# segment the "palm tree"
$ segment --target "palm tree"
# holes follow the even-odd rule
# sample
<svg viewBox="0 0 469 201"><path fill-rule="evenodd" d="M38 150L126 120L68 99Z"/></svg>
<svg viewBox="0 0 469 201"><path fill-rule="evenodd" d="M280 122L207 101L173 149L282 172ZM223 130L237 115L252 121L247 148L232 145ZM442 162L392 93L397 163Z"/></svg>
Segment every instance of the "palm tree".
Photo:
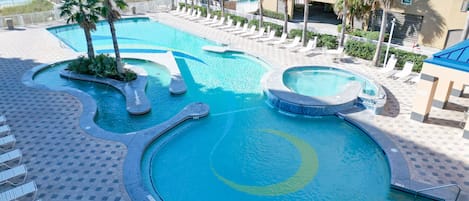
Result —
<svg viewBox="0 0 469 201"><path fill-rule="evenodd" d="M220 0L221 12L221 16L224 17L224 0Z"/></svg>
<svg viewBox="0 0 469 201"><path fill-rule="evenodd" d="M66 0L60 8L61 11L60 16L62 17L67 16L67 24L71 22L75 22L84 30L87 46L87 50L88 58L93 59L95 56L91 35L91 31L96 30L96 23L99 19L99 9L97 0Z"/></svg>
<svg viewBox="0 0 469 201"><path fill-rule="evenodd" d="M380 56L381 51L382 47L382 42L384 41L384 37L386 29L387 19L387 14L390 9L393 2L393 0L367 0L373 5L375 5L375 3L379 3L379 4L382 9L382 19L381 23L379 36L377 45L375 53L372 61L375 66L379 66Z"/></svg>
<svg viewBox="0 0 469 201"><path fill-rule="evenodd" d="M345 33L346 29L346 24L347 8L347 0L341 0L343 1L342 8L342 27L340 37L339 46L342 47L344 46Z"/></svg>
<svg viewBox="0 0 469 201"><path fill-rule="evenodd" d="M259 0L258 3L259 3L258 8L259 6L259 12L260 18L259 23L259 27L262 27L263 25L263 7L262 3L263 5L263 0Z"/></svg>
<svg viewBox="0 0 469 201"><path fill-rule="evenodd" d="M304 23L302 35L302 45L305 46L306 46L307 29L307 26L309 14L309 0L304 0Z"/></svg>
<svg viewBox="0 0 469 201"><path fill-rule="evenodd" d="M288 27L287 29L288 23L288 0L284 0L284 20L283 33L287 34L288 32Z"/></svg>
<svg viewBox="0 0 469 201"><path fill-rule="evenodd" d="M119 12L119 9L124 9L128 6L127 5L124 1L125 0L105 0L102 2L103 6L101 8L101 16L105 17L107 20L109 25L112 38L115 55L116 60L117 70L120 73L124 73L123 65L122 64L119 50L114 22L121 18L121 16Z"/></svg>
<svg viewBox="0 0 469 201"><path fill-rule="evenodd" d="M210 0L207 0L207 14L210 13Z"/></svg>

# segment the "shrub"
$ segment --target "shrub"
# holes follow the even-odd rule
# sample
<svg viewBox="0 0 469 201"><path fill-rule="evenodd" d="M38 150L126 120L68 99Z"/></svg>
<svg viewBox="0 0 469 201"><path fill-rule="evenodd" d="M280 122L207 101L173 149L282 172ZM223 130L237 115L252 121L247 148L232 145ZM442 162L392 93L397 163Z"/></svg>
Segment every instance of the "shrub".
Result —
<svg viewBox="0 0 469 201"><path fill-rule="evenodd" d="M345 45L345 51L348 55L368 60L372 60L374 53L376 49L376 45L372 43L367 42L363 42L352 40L348 40ZM414 62L413 71L420 72L421 68L422 68L423 62L428 56L413 53L394 48L390 48L389 55L394 54L398 61L396 65L398 67L403 67L406 61L410 61ZM380 63L384 63L385 48L382 49L380 59Z"/></svg>
<svg viewBox="0 0 469 201"><path fill-rule="evenodd" d="M84 57L80 57L69 64L67 68L69 70L77 73L91 75L95 75L99 77L102 77L114 79L122 81L129 81L133 80L137 78L137 76L134 72L128 71L122 74L118 73L116 64L116 60L108 55L101 54L92 59L89 59Z"/></svg>
<svg viewBox="0 0 469 201"><path fill-rule="evenodd" d="M282 20L286 19L284 17L284 14L282 13L272 11L263 9L263 16L272 18Z"/></svg>
<svg viewBox="0 0 469 201"><path fill-rule="evenodd" d="M280 36L281 35L283 30L283 26L273 23L269 22L263 22L263 26L266 27L270 26L271 28L271 30L276 30L276 36ZM255 19L250 21L249 20L249 25L257 25L255 26L259 27L259 20Z"/></svg>
<svg viewBox="0 0 469 201"><path fill-rule="evenodd" d="M207 15L207 8L205 7L194 5L194 7L193 5L194 9L199 10L201 10L202 14L201 12L201 16L206 17ZM184 3L179 3L179 6L187 7L186 6L190 9L192 7L191 4L184 5L186 4Z"/></svg>
<svg viewBox="0 0 469 201"><path fill-rule="evenodd" d="M20 5L9 7L7 7L0 9L0 16L12 15L16 14L25 13L30 13L48 11L53 10L53 4L50 2L46 0L34 0L29 3L24 5Z"/></svg>
<svg viewBox="0 0 469 201"><path fill-rule="evenodd" d="M337 37L332 35L324 34L320 34L308 31L307 30L306 39L308 40L314 38L316 35L318 38L318 42L317 47L326 47L329 49L336 49L338 46ZM302 30L300 29L292 29L289 34L289 38L292 38L298 36L302 37Z"/></svg>
<svg viewBox="0 0 469 201"><path fill-rule="evenodd" d="M349 34L355 36L361 37L372 40L378 40L379 36L379 31L368 31L358 30L354 30L349 33ZM389 34L387 33L385 33L385 37L384 39L386 42L389 38Z"/></svg>
<svg viewBox="0 0 469 201"><path fill-rule="evenodd" d="M352 27L350 25L346 25L346 31L345 29L346 33L348 33L352 32ZM340 33L342 29L342 24L338 24L340 25L337 25L337 29L338 33Z"/></svg>

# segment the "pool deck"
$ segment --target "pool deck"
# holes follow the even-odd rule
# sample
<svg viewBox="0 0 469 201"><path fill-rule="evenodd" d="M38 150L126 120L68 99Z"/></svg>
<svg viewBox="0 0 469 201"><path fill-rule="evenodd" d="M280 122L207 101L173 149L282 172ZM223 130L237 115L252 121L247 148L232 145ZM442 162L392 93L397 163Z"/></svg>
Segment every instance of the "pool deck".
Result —
<svg viewBox="0 0 469 201"><path fill-rule="evenodd" d="M17 139L16 147L22 150L24 163L28 169L28 180L35 180L39 188L38 199L56 201L71 200L131 200L124 186L123 165L128 150L125 144L93 137L80 127L80 117L84 109L78 99L68 93L38 89L25 86L21 80L24 73L36 66L74 58L80 54L73 51L44 29L45 26L29 27L23 30L0 31L0 112L8 117L7 123ZM469 105L469 95L465 94L466 98L452 96L446 109L433 108L428 121L421 123L410 119L411 108L416 86L388 78L379 73L377 68L369 67L369 62L348 57L339 60L327 55L316 53L308 57L283 49L256 42L179 18L166 13L154 13L148 16L162 23L169 24L177 28L220 43L227 44L232 48L242 50L263 60L272 65L272 71L281 71L289 66L300 65L316 65L341 67L366 75L382 84L387 93L387 103L382 115L373 115L368 112L354 113L353 115L372 128L383 131L395 144L408 164L411 178L417 181L434 185L441 185L453 183L458 184L466 194L469 193L469 140L462 138L462 129L460 125L464 118L463 112Z"/></svg>

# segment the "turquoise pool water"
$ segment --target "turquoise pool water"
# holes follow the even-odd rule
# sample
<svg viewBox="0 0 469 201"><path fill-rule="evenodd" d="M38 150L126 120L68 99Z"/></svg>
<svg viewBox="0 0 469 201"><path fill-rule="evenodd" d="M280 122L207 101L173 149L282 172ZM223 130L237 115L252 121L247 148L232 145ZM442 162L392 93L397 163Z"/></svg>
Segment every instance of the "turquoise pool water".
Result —
<svg viewBox="0 0 469 201"><path fill-rule="evenodd" d="M130 116L125 109L124 98L113 88L103 85L64 79L56 73L67 64L55 65L41 72L33 78L35 82L50 86L65 86L79 88L94 97L98 105L98 114L95 120L100 127L118 133L137 131L157 124L169 118L189 103L197 101L207 103L211 109L209 117L196 121L187 122L170 131L148 147L144 154L141 164L145 186L153 195L162 197L165 201L180 200L248 200L252 201L269 200L379 200L387 201L408 199L407 195L390 190L388 165L380 148L362 131L335 116L316 118L295 117L281 114L266 104L260 81L269 68L265 63L247 55L230 53L222 54L207 53L201 50L202 46L214 43L158 23L140 19L141 20L129 20L116 24L119 42L126 46L123 51L158 51L169 48L181 54L175 58L188 87L187 93L180 96L171 96L168 90L169 74L166 69L155 64L138 60L126 60L127 63L147 69L150 78L146 91L152 104L152 111L146 115L138 116ZM49 30L77 51L86 51L81 29L70 27ZM107 32L107 24L100 24L92 37L97 39L97 52L103 52L112 47Z"/></svg>
<svg viewBox="0 0 469 201"><path fill-rule="evenodd" d="M290 69L284 72L283 79L284 84L291 90L297 93L307 96L334 96L342 92L347 84L353 81L357 81L360 82L363 88L363 93L371 96L375 96L378 90L376 86L366 79L362 77L340 69L316 66L310 66L308 67L299 67Z"/></svg>

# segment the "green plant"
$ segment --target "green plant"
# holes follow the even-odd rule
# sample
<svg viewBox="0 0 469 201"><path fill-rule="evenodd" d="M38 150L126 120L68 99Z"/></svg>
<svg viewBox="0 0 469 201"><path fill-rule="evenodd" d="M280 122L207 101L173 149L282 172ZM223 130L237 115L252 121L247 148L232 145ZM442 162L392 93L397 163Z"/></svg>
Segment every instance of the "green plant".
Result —
<svg viewBox="0 0 469 201"><path fill-rule="evenodd" d="M82 74L93 75L100 77L110 78L122 81L130 81L136 79L137 75L133 72L127 70L122 73L118 73L116 62L114 58L103 54L101 54L92 59L81 57L69 63L67 69L74 72Z"/></svg>
<svg viewBox="0 0 469 201"><path fill-rule="evenodd" d="M350 25L346 25L346 31L345 29L346 33L348 33L352 32L352 27ZM342 24L338 24L340 25L337 25L337 31L340 33L342 29Z"/></svg>
<svg viewBox="0 0 469 201"><path fill-rule="evenodd" d="M349 33L351 35L361 37L372 40L378 40L379 36L379 31L366 31L360 30L356 29L358 30L354 30ZM384 39L386 42L389 38L389 34L387 33L385 33L385 37Z"/></svg>
<svg viewBox="0 0 469 201"><path fill-rule="evenodd" d="M273 18L275 19L284 20L284 14L282 13L272 11L268 10L265 10L264 8L263 12L263 16Z"/></svg>
<svg viewBox="0 0 469 201"><path fill-rule="evenodd" d="M270 26L271 30L276 30L276 36L280 36L281 35L283 30L283 26L275 24L276 23L267 22L263 22L263 26L266 27ZM259 24L259 20L255 19L254 19L250 21L249 20L249 25L256 25L258 28Z"/></svg>
<svg viewBox="0 0 469 201"><path fill-rule="evenodd" d="M18 14L25 13L29 13L47 11L53 10L53 4L50 2L46 0L33 0L32 2L25 5L21 5L9 7L7 7L0 9L0 15L2 16Z"/></svg>
<svg viewBox="0 0 469 201"><path fill-rule="evenodd" d="M336 49L338 46L337 37L332 35L324 34L320 34L308 31L306 34L306 39L308 40L313 38L317 35L318 39L317 47L326 47L329 49ZM289 38L293 38L297 36L301 37L302 35L302 30L300 29L292 29L289 34Z"/></svg>
<svg viewBox="0 0 469 201"><path fill-rule="evenodd" d="M348 40L345 45L345 51L348 55L368 60L372 60L374 53L376 50L376 45L372 43L367 42L363 42L352 40ZM422 68L423 62L428 56L413 53L394 48L390 48L389 55L394 54L398 61L396 65L398 68L402 68L407 60L415 63L414 64L413 71L420 72L421 68ZM385 49L381 53L381 57L380 63L384 63Z"/></svg>

